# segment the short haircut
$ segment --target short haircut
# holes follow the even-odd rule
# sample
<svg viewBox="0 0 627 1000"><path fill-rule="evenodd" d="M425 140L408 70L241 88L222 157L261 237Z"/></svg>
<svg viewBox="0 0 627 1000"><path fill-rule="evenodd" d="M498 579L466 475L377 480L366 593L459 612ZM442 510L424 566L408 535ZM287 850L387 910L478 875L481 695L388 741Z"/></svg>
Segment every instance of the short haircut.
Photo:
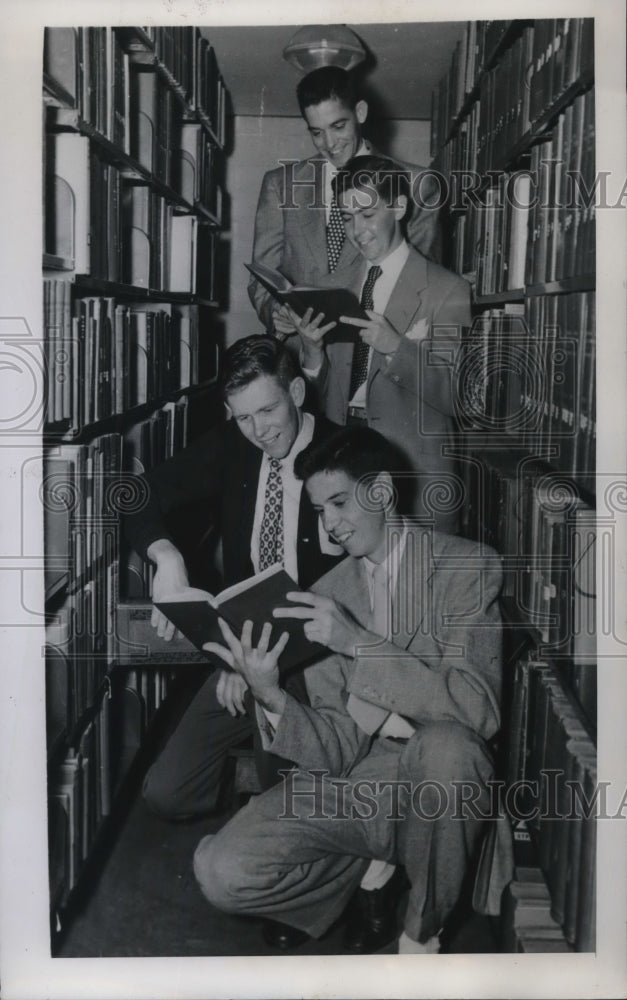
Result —
<svg viewBox="0 0 627 1000"><path fill-rule="evenodd" d="M301 113L304 117L306 108L313 105L317 105L327 100L336 99L349 108L354 109L358 100L354 78L345 70L336 66L325 66L312 71L302 78L297 86L296 93Z"/></svg>
<svg viewBox="0 0 627 1000"><path fill-rule="evenodd" d="M272 336L253 334L234 343L224 354L220 381L223 398L247 386L260 376L274 376L284 389L288 389L294 379L301 376L296 360L281 342Z"/></svg>
<svg viewBox="0 0 627 1000"><path fill-rule="evenodd" d="M351 426L340 429L321 441L307 446L295 459L294 470L296 477L303 481L320 472L342 471L355 482L361 481L364 477L386 472L393 477L407 472L407 462L395 445L389 442L383 435L369 427L357 427Z"/></svg>
<svg viewBox="0 0 627 1000"><path fill-rule="evenodd" d="M400 194L410 199L410 173L392 158L376 155L359 155L353 157L335 176L332 180L333 193L338 201L340 196L350 190L372 187L380 197L385 198L388 205L396 204Z"/></svg>

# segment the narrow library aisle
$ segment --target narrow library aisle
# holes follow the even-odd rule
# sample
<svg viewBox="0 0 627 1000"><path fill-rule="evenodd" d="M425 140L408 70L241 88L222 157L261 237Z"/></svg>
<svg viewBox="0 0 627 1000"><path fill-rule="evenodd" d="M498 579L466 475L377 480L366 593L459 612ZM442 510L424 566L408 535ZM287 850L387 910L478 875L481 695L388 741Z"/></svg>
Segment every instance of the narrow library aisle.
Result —
<svg viewBox="0 0 627 1000"><path fill-rule="evenodd" d="M46 688L50 918L62 928L52 952L66 956L264 954L258 923L220 916L203 899L192 875L192 853L201 836L227 821L228 811L203 823L171 826L149 815L137 792L161 723L176 697L176 664L197 664L198 652L165 650L151 625L154 566L124 538L124 519L147 502L146 474L222 424L225 410L217 388L223 348L254 330L241 264L249 260L256 193L264 168L287 162L309 144L295 103L266 102L268 80L253 72L239 28L96 26L45 29L43 70L45 429L41 453L25 462L19 510L41 503L45 534ZM570 800L575 786L589 802L597 782L597 580L614 581L616 536L624 510L596 467L596 289L594 17L459 22L450 36L417 23L392 38L381 24L366 46L403 71L408 50L422 75L403 114L395 99L388 108L392 134L405 135L414 152L387 151L409 165L429 161L441 182L442 263L471 284L472 320L455 350L454 433L441 445L457 467L453 500L460 505L462 536L498 551L504 568L501 610L505 631L498 774L521 802L506 805L524 851L500 900L500 927L474 917L466 900L445 948L452 952L593 952L596 932L596 825L594 815ZM206 491L182 488L168 527L192 577L221 572L213 548L226 527L217 506L232 499L213 469ZM542 813L535 800L546 774L554 774L558 818ZM340 953L340 927L303 949L303 953ZM281 59L283 28L275 25L256 47ZM234 476L232 495L254 518L250 484ZM619 605L602 608L608 622L624 618ZM402 88L384 73L369 82L386 79L392 99ZM421 320L403 335L422 338Z"/></svg>

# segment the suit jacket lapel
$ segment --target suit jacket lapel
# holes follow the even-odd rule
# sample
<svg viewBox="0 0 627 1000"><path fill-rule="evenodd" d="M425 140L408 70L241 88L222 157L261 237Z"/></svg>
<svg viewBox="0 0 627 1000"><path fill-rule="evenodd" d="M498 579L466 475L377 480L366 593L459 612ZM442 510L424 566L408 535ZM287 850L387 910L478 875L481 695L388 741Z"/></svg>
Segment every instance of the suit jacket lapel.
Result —
<svg viewBox="0 0 627 1000"><path fill-rule="evenodd" d="M393 606L393 628L394 642L403 648L407 649L418 631L428 628L431 596L430 580L435 568L432 556L432 532L427 528L413 527L409 526L404 550L400 564Z"/></svg>
<svg viewBox="0 0 627 1000"><path fill-rule="evenodd" d="M241 488L241 500L240 515L242 520L241 527L241 535L248 540L252 537L252 533L261 465L263 454L261 450L246 440L243 454Z"/></svg>
<svg viewBox="0 0 627 1000"><path fill-rule="evenodd" d="M410 327L414 318L418 318L422 303L420 292L427 286L427 261L411 249L409 256L400 274L384 312L385 317L399 334L403 335ZM374 352L368 378L368 389L377 374L385 363L382 357L378 352Z"/></svg>
<svg viewBox="0 0 627 1000"><path fill-rule="evenodd" d="M420 293L427 285L427 261L415 252L411 252L400 274L385 311L385 316L398 332L402 335L406 332L421 306L421 297Z"/></svg>
<svg viewBox="0 0 627 1000"><path fill-rule="evenodd" d="M312 158L303 162L301 171L302 175L298 180L310 182L294 188L294 201L298 204L299 218L299 225L304 239L308 246L317 266L323 274L328 269L326 239L326 218L324 204L324 189L319 192L315 191L313 185L318 176L320 168L317 164L324 161L319 158Z"/></svg>
<svg viewBox="0 0 627 1000"><path fill-rule="evenodd" d="M344 564L346 568L346 575L343 581L345 598L343 602L350 612L354 615L357 620L365 625L371 621L372 614L370 606L368 583L366 577L366 571L361 560L348 557Z"/></svg>

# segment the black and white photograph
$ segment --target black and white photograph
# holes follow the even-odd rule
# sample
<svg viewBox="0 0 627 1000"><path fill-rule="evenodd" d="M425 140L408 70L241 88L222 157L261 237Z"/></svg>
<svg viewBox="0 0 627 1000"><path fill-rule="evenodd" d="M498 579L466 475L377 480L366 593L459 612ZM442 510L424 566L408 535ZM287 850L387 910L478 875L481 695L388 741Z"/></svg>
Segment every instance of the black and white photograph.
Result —
<svg viewBox="0 0 627 1000"><path fill-rule="evenodd" d="M625 542L627 517L625 6L619 1L541 5L324 4L315 10L133 0L11 10L2 50L0 186L5 227L0 317L1 614L4 639L0 767L0 980L6 1000L24 998L622 996L627 985L624 939L627 851Z"/></svg>

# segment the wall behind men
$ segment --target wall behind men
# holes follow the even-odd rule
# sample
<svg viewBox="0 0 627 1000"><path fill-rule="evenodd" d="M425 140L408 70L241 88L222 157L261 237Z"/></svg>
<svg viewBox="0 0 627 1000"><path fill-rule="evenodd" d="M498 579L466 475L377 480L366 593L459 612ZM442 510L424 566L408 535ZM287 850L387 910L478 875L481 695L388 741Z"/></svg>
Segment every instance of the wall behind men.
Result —
<svg viewBox="0 0 627 1000"><path fill-rule="evenodd" d="M254 218L262 177L266 171L275 167L282 158L303 159L315 152L303 121L300 117L265 117L235 116L232 120L232 152L228 158L225 178L230 204L229 230L222 237L229 245L222 247L222 258L226 263L220 295L225 347L249 334L263 331L247 295L248 273L243 265L252 259ZM429 164L430 122L422 120L394 120L385 123L386 152L401 159L424 166Z"/></svg>

